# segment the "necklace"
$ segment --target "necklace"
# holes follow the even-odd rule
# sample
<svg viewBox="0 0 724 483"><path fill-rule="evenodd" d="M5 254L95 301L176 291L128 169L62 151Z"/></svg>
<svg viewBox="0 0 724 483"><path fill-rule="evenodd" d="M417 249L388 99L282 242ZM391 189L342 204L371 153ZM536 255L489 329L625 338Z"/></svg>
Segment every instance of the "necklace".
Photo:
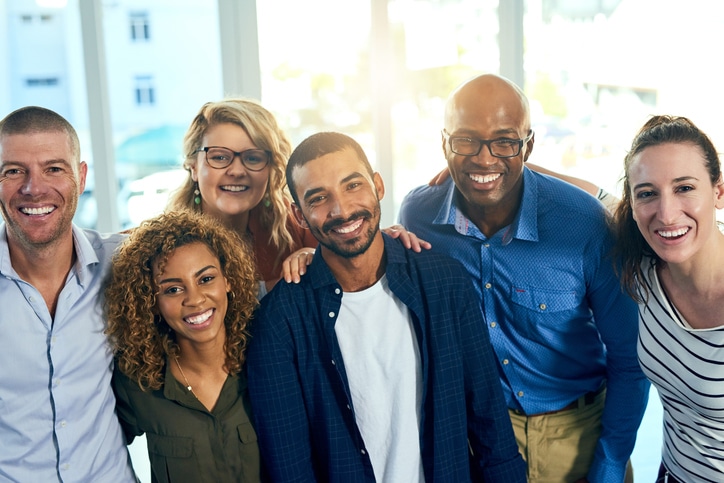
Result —
<svg viewBox="0 0 724 483"><path fill-rule="evenodd" d="M195 393L193 392L192 387L189 383L189 382L179 362L178 357L175 357L175 361L178 368L181 373L182 376L186 385L186 389L190 392L196 397Z"/></svg>

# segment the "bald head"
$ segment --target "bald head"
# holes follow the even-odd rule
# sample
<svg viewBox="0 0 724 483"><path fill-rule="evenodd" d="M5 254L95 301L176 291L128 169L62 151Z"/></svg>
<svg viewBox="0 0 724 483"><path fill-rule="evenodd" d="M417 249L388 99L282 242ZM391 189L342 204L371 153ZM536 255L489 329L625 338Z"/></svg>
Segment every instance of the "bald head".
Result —
<svg viewBox="0 0 724 483"><path fill-rule="evenodd" d="M485 117L489 119L505 114L512 121L515 117L520 123L525 132L530 131L530 116L528 100L521 89L509 80L493 74L485 74L474 78L459 86L448 98L445 111L445 129L449 132L456 130L461 116Z"/></svg>

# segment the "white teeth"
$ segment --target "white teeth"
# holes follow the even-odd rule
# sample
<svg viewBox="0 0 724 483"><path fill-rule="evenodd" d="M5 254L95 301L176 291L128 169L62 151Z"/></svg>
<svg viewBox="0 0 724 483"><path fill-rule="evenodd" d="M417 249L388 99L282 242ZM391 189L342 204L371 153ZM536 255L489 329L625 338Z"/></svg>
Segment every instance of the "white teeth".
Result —
<svg viewBox="0 0 724 483"><path fill-rule="evenodd" d="M337 228L333 231L335 231L342 234L350 233L357 229L362 223L364 219L360 219L351 225L344 227Z"/></svg>
<svg viewBox="0 0 724 483"><path fill-rule="evenodd" d="M469 176L474 182L479 183L486 183L491 182L499 178L501 175L500 173L497 173L493 174L483 175L469 174Z"/></svg>
<svg viewBox="0 0 724 483"><path fill-rule="evenodd" d="M33 208L28 207L24 208L21 208L21 212L28 215L42 215L47 214L55 210L55 208L51 206L45 206L47 207Z"/></svg>
<svg viewBox="0 0 724 483"><path fill-rule="evenodd" d="M198 325L206 321L210 318L213 313L213 309L210 309L205 312L199 315L185 318L184 320L188 323L194 325Z"/></svg>
<svg viewBox="0 0 724 483"><path fill-rule="evenodd" d="M661 237L666 238L672 238L681 236L685 234L689 231L689 228L681 228L681 229L670 231L657 231L657 232Z"/></svg>
<svg viewBox="0 0 724 483"><path fill-rule="evenodd" d="M248 190L248 186L229 185L227 186L221 186L220 188L225 191L235 192L239 192Z"/></svg>

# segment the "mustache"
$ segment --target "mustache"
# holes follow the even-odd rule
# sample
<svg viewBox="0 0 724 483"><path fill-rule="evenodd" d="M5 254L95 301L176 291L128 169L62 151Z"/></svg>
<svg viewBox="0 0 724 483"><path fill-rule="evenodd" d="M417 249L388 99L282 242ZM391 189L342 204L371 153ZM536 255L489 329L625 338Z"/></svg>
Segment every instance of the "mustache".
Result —
<svg viewBox="0 0 724 483"><path fill-rule="evenodd" d="M326 233L330 231L343 225L361 218L372 218L373 214L367 210L361 210L354 213L345 219L341 218L336 218L331 220L327 222L322 225L322 231Z"/></svg>

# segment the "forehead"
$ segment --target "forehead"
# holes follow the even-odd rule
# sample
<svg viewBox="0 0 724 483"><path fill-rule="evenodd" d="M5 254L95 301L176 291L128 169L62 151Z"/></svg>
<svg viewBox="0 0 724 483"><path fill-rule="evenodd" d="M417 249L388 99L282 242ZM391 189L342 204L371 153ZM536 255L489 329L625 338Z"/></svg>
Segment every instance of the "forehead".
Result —
<svg viewBox="0 0 724 483"><path fill-rule="evenodd" d="M5 163L9 162L22 163L45 162L51 160L64 160L70 164L77 162L73 157L70 139L66 133L61 131L52 131L48 132L36 132L0 135L0 162Z"/></svg>
<svg viewBox="0 0 724 483"><path fill-rule="evenodd" d="M470 85L456 93L450 100L446 114L446 129L450 132L468 131L492 134L500 132L514 131L522 135L529 129L530 123L528 109L518 93L508 86L486 86Z"/></svg>
<svg viewBox="0 0 724 483"><path fill-rule="evenodd" d="M156 257L152 265L154 275L167 274L174 272L181 272L190 270L195 272L202 268L210 265L219 266L220 264L219 259L205 243L197 241L173 249L163 260L162 257Z"/></svg>
<svg viewBox="0 0 724 483"><path fill-rule="evenodd" d="M633 180L646 181L642 178L659 178L663 179L690 176L702 179L708 179L708 171L706 165L706 159L702 150L698 145L687 143L667 143L645 148L632 158L629 168L629 177Z"/></svg>
<svg viewBox="0 0 724 483"><path fill-rule="evenodd" d="M337 184L354 173L358 173L369 179L369 173L366 165L352 148L346 148L340 151L329 153L295 167L292 173L296 186L297 193L301 195L306 191L311 189L329 187Z"/></svg>

